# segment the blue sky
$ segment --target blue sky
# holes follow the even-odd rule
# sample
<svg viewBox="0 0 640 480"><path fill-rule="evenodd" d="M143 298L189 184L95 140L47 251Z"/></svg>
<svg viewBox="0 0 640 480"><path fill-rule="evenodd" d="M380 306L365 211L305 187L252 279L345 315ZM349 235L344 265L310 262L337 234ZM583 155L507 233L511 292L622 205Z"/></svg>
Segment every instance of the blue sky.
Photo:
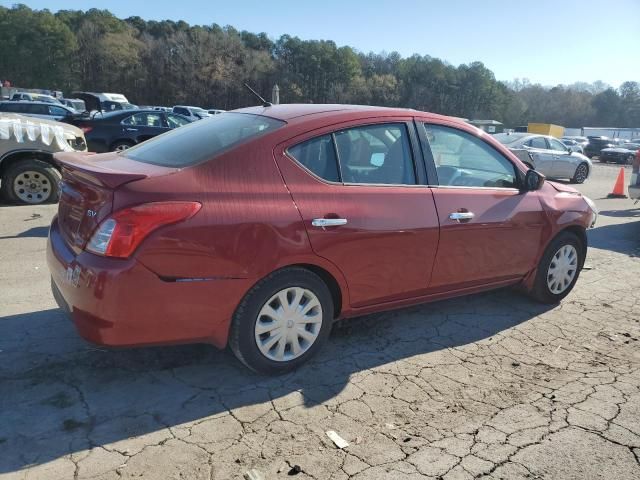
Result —
<svg viewBox="0 0 640 480"><path fill-rule="evenodd" d="M240 30L267 33L273 40L286 33L305 39L332 39L339 45L348 45L365 52L397 51L406 56L416 53L440 58L456 65L478 60L494 71L499 80L523 78L546 85L601 80L616 87L625 80L640 81L640 0L529 0L465 0L406 0L402 2L389 0L324 0L317 2L301 0L275 0L267 1L235 0L231 1L189 0L144 2L129 0L89 1L67 0L21 0L31 8L48 10L104 8L122 18L134 15L147 19L181 19L192 24L210 24L231 25ZM18 2L0 0L0 5L9 6Z"/></svg>

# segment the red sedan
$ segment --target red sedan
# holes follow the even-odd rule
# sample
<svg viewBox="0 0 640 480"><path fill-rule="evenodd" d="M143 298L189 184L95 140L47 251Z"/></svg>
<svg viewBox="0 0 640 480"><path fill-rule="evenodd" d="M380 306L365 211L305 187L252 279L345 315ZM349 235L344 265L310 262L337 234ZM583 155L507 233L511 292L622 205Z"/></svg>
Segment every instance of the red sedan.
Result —
<svg viewBox="0 0 640 480"><path fill-rule="evenodd" d="M598 212L592 202L571 187L546 181L542 175L528 168L490 135L452 118L410 110L340 105L282 105L236 110L176 129L125 151L98 155L71 153L57 155L63 177L59 212L51 225L47 254L55 299L70 314L81 336L95 343L114 346L206 342L222 348L228 344L240 360L254 370L270 373L286 372L304 362L322 346L334 320L512 285L520 285L541 302L558 302L570 292L577 280L587 252L586 229L594 224Z"/></svg>

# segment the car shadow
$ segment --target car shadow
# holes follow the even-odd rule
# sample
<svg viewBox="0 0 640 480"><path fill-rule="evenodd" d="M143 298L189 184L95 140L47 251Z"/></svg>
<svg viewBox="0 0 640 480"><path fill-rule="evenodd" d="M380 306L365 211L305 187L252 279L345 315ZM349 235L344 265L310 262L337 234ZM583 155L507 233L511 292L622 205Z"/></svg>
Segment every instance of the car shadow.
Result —
<svg viewBox="0 0 640 480"><path fill-rule="evenodd" d="M640 256L640 221L634 221L625 223L606 225L598 227L588 230L588 243L590 247L613 251L635 257ZM630 216L628 210L626 210L627 214L626 216Z"/></svg>
<svg viewBox="0 0 640 480"><path fill-rule="evenodd" d="M350 390L350 377L374 368L381 370L420 365L431 360L424 355L436 352L446 355L449 349L482 341L491 341L492 337L547 311L551 307L538 304L512 290L498 291L363 317L336 324L329 340L317 356L296 371L279 377L264 376L250 372L230 354L207 345L201 345L124 349L110 349L93 346L80 339L66 316L58 308L0 318L0 435L0 475L52 461L66 455L99 446L109 446L136 436L183 427L233 409L235 416L258 417L267 413L275 405L301 409L301 414Z"/></svg>
<svg viewBox="0 0 640 480"><path fill-rule="evenodd" d="M636 208L615 210L604 210L599 212L599 215L610 217L621 218L631 218L640 217L640 206Z"/></svg>
<svg viewBox="0 0 640 480"><path fill-rule="evenodd" d="M40 226L38 227L34 227L24 231L16 235L0 236L0 240L4 239L25 238L47 238L49 230L49 226Z"/></svg>

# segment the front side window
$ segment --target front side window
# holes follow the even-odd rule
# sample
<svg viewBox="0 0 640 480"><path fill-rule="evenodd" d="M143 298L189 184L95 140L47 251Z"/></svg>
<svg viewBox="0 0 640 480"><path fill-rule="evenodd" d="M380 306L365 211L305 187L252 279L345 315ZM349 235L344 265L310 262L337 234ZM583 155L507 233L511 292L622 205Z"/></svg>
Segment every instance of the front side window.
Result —
<svg viewBox="0 0 640 480"><path fill-rule="evenodd" d="M343 182L347 183L368 184L387 184L416 185L416 178L410 144L406 124L380 124L353 128L339 131L334 134Z"/></svg>
<svg viewBox="0 0 640 480"><path fill-rule="evenodd" d="M153 138L126 150L123 155L131 159L150 164L171 167L184 167L194 165L210 159L225 151L257 138L284 125L285 122L264 116L238 113L224 113L185 126L181 128L171 130L164 134Z"/></svg>
<svg viewBox="0 0 640 480"><path fill-rule="evenodd" d="M535 137L525 142L525 145L532 147L530 148L543 149L548 149L546 142L544 138L545 137Z"/></svg>
<svg viewBox="0 0 640 480"><path fill-rule="evenodd" d="M565 152L567 151L567 147L559 141L555 139L549 138L547 140L550 146L550 149L556 151Z"/></svg>
<svg viewBox="0 0 640 480"><path fill-rule="evenodd" d="M176 128L191 123L190 121L180 116L171 114L167 114L167 118L168 126L171 128Z"/></svg>
<svg viewBox="0 0 640 480"><path fill-rule="evenodd" d="M46 105L36 104L28 104L27 106L26 113L42 115L48 115L49 113L48 107Z"/></svg>
<svg viewBox="0 0 640 480"><path fill-rule="evenodd" d="M517 188L517 180L515 168L510 161L487 143L471 134L453 128L428 124L423 124L436 167L439 185L453 186L497 188Z"/></svg>

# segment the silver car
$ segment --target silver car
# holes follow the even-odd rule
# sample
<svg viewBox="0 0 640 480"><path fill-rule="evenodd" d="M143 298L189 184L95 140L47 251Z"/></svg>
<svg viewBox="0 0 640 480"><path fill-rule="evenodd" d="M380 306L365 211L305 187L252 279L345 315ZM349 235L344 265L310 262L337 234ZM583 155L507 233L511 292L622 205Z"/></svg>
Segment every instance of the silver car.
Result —
<svg viewBox="0 0 640 480"><path fill-rule="evenodd" d="M592 169L592 164L589 158L567 146L557 139L551 136L526 133L503 133L494 135L494 138L507 147L526 164L548 177L555 179L568 179L573 183L582 183L590 176Z"/></svg>

